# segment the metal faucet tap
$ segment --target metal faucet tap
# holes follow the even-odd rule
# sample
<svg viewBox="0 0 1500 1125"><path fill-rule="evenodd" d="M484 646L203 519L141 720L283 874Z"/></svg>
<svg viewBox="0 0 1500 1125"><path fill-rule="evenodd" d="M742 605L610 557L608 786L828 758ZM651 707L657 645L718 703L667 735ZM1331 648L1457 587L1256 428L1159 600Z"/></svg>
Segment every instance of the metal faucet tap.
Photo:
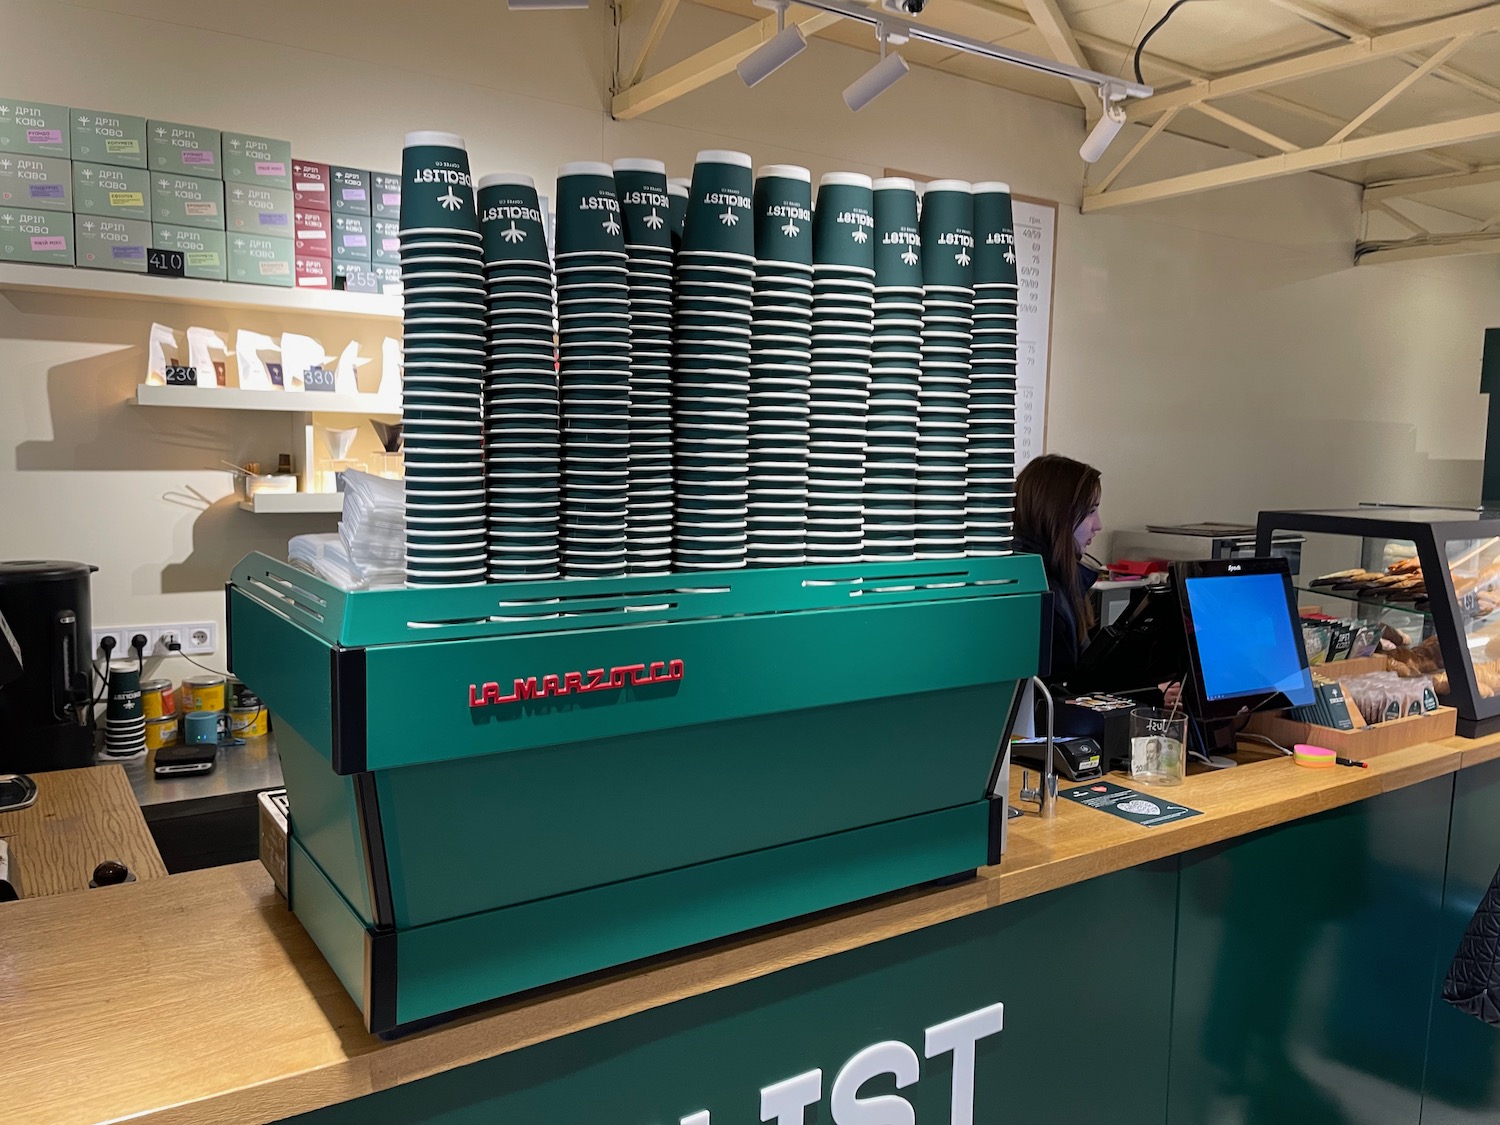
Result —
<svg viewBox="0 0 1500 1125"><path fill-rule="evenodd" d="M1041 819L1050 820L1055 818L1058 798L1058 783L1054 758L1055 748L1055 706L1052 694L1045 683L1038 677L1032 677L1032 683L1046 701L1046 740L1043 756L1043 767L1040 779L1040 786L1036 788L1029 786L1030 770L1022 770L1022 783L1018 795L1021 801L1037 801L1037 814Z"/></svg>

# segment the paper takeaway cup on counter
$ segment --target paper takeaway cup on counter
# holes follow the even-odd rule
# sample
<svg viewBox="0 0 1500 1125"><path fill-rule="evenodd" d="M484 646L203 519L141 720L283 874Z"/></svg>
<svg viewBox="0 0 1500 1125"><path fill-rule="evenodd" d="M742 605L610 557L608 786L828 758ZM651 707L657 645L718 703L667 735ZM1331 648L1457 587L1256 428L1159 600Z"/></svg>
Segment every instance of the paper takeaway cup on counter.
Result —
<svg viewBox="0 0 1500 1125"><path fill-rule="evenodd" d="M479 182L478 199L479 216L485 262L492 263L512 261L545 264L549 262L544 221L534 183L531 177L515 173L501 173L483 177Z"/></svg>
<svg viewBox="0 0 1500 1125"><path fill-rule="evenodd" d="M699 153L694 168L685 217L681 250L685 253L731 255L752 259L755 251L752 161L745 153L719 150L706 150Z"/></svg>
<svg viewBox="0 0 1500 1125"><path fill-rule="evenodd" d="M956 180L931 181L924 193L919 223L922 245L922 262L924 285L973 288L974 230L974 210L972 188L968 182Z"/></svg>
<svg viewBox="0 0 1500 1125"><path fill-rule="evenodd" d="M923 283L921 264L922 250L920 230L918 222L918 198L914 181L903 178L886 178L875 181L873 195L876 287L881 288L902 288L919 289Z"/></svg>
<svg viewBox="0 0 1500 1125"><path fill-rule="evenodd" d="M632 247L649 247L664 251L671 250L671 204L664 164L652 159L626 158L614 161L613 170L621 211L625 245Z"/></svg>
<svg viewBox="0 0 1500 1125"><path fill-rule="evenodd" d="M819 183L814 220L813 260L815 264L838 266L874 274L875 222L873 210L873 186L871 178L860 173L836 172L824 174Z"/></svg>
<svg viewBox="0 0 1500 1125"><path fill-rule="evenodd" d="M790 165L769 165L760 169L754 184L755 236L755 253L758 261L788 263L806 267L812 265L812 229L813 225L811 175L807 169Z"/></svg>
<svg viewBox="0 0 1500 1125"><path fill-rule="evenodd" d="M571 255L606 255L623 259L625 251L619 199L611 165L600 162L574 162L560 166L557 182L557 210L556 235L559 260Z"/></svg>
<svg viewBox="0 0 1500 1125"><path fill-rule="evenodd" d="M998 182L975 183L973 194L975 248L974 259L974 282L976 286L999 285L1014 287L1018 282L1017 259L1015 250L1013 204L1009 185Z"/></svg>
<svg viewBox="0 0 1500 1125"><path fill-rule="evenodd" d="M401 230L429 230L452 229L473 235L478 233L474 188L465 143L461 137L451 133L420 131L406 134L403 150L402 171Z"/></svg>

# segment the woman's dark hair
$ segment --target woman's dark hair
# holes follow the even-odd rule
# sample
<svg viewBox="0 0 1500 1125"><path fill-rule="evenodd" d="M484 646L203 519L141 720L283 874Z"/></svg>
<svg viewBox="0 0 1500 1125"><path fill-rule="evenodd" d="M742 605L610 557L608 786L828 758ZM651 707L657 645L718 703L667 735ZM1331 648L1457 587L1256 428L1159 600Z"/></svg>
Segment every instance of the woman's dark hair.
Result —
<svg viewBox="0 0 1500 1125"><path fill-rule="evenodd" d="M1092 622L1087 603L1080 588L1078 566L1080 553L1074 535L1076 528L1099 502L1101 495L1101 474L1096 468L1057 454L1047 454L1031 460L1017 476L1014 533L1017 539L1027 540L1039 548L1048 573L1070 600L1078 625L1080 641L1085 641Z"/></svg>

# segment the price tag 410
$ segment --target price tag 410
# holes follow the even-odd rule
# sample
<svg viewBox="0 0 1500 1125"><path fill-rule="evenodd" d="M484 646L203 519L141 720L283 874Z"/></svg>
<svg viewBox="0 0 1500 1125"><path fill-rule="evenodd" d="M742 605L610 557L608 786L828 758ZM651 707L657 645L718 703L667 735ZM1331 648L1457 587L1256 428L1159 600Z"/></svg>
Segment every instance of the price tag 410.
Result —
<svg viewBox="0 0 1500 1125"><path fill-rule="evenodd" d="M151 248L147 254L147 273L151 275L181 278L185 276L185 256L182 252Z"/></svg>

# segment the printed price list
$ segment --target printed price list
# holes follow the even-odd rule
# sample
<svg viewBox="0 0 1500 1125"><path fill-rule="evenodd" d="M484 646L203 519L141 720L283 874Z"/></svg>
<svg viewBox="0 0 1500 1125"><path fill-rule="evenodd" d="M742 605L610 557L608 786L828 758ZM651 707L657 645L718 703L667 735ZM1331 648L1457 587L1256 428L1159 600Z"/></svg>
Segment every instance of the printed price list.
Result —
<svg viewBox="0 0 1500 1125"><path fill-rule="evenodd" d="M1044 451L1053 279L1053 249L1057 210L1052 205L1015 199L1013 203L1018 274L1018 346L1017 369L1018 389L1016 471Z"/></svg>

